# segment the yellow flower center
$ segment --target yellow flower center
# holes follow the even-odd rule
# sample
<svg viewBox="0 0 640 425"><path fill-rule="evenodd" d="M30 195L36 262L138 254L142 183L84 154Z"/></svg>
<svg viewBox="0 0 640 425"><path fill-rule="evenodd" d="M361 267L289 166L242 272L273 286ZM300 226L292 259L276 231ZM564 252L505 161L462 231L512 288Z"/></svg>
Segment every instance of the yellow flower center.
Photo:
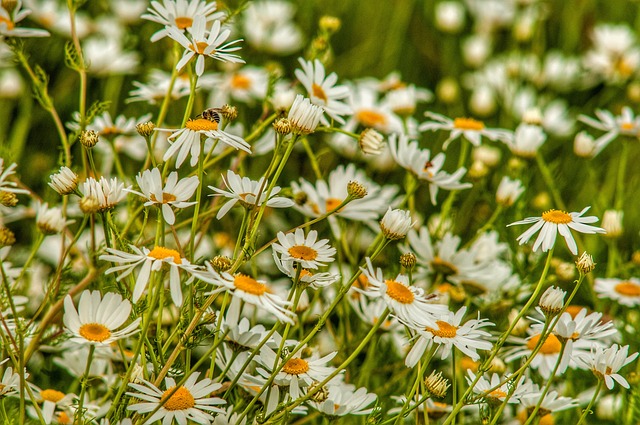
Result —
<svg viewBox="0 0 640 425"><path fill-rule="evenodd" d="M243 75L239 74L234 74L231 80L231 87L238 89L249 89L251 86L251 80L247 77Z"/></svg>
<svg viewBox="0 0 640 425"><path fill-rule="evenodd" d="M60 424L70 424L72 423L71 418L70 419L66 412L62 411L57 413L57 422Z"/></svg>
<svg viewBox="0 0 640 425"><path fill-rule="evenodd" d="M387 123L387 119L385 115L376 111L367 109L364 109L357 112L356 119L363 125L367 127L377 127L385 125Z"/></svg>
<svg viewBox="0 0 640 425"><path fill-rule="evenodd" d="M547 211L542 214L542 219L545 221L557 224L567 224L572 222L572 218L570 214L566 212L558 210L552 209Z"/></svg>
<svg viewBox="0 0 640 425"><path fill-rule="evenodd" d="M620 127L623 130L633 130L635 126L633 123L629 122L625 122L621 124Z"/></svg>
<svg viewBox="0 0 640 425"><path fill-rule="evenodd" d="M196 45L192 44L188 47L198 54L204 54L205 49L209 46L206 42L196 42ZM211 52L212 55L215 52Z"/></svg>
<svg viewBox="0 0 640 425"><path fill-rule="evenodd" d="M108 127L104 128L101 132L102 135L106 136L119 134L122 132L117 127L113 126L112 127Z"/></svg>
<svg viewBox="0 0 640 425"><path fill-rule="evenodd" d="M282 369L282 371L288 374L293 375L299 375L305 373L309 370L309 365L307 361L303 359L299 358L292 358L286 362Z"/></svg>
<svg viewBox="0 0 640 425"><path fill-rule="evenodd" d="M474 372L478 371L479 364L480 363L475 361L469 357L463 357L460 362L460 366L465 370L471 370Z"/></svg>
<svg viewBox="0 0 640 425"><path fill-rule="evenodd" d="M267 292L268 292L268 287L249 276L242 274L237 274L234 278L234 286L238 289L244 292L254 295L260 296Z"/></svg>
<svg viewBox="0 0 640 425"><path fill-rule="evenodd" d="M191 27L193 23L193 19L189 17L176 17L174 21L176 25L179 29L185 29Z"/></svg>
<svg viewBox="0 0 640 425"><path fill-rule="evenodd" d="M622 282L614 286L614 290L618 293L622 295L631 297L640 296L640 285L629 281L625 281L627 282Z"/></svg>
<svg viewBox="0 0 640 425"><path fill-rule="evenodd" d="M328 99L326 94L324 90L320 85L313 83L312 86L312 92L313 96L317 97L325 102L327 102Z"/></svg>
<svg viewBox="0 0 640 425"><path fill-rule="evenodd" d="M309 278L313 277L313 273L307 269L302 269L300 272L300 278L302 278L309 277Z"/></svg>
<svg viewBox="0 0 640 425"><path fill-rule="evenodd" d="M146 256L160 260L168 258L173 258L173 262L176 264L181 264L182 262L179 252L175 250L162 247L156 246Z"/></svg>
<svg viewBox="0 0 640 425"><path fill-rule="evenodd" d="M485 128L484 124L480 121L470 118L455 118L453 124L455 128L463 130L475 130L477 131L482 130Z"/></svg>
<svg viewBox="0 0 640 425"><path fill-rule="evenodd" d="M393 299L403 304L409 304L413 303L414 299L414 295L412 291L406 286L399 282L392 280L386 280L385 283L387 287L386 294Z"/></svg>
<svg viewBox="0 0 640 425"><path fill-rule="evenodd" d="M195 406L195 400L193 396L188 389L184 387L180 387L164 402L163 407L167 410L172 411L185 410L191 408ZM175 387L171 387L164 392L162 400L164 400L169 393L173 391Z"/></svg>
<svg viewBox="0 0 640 425"><path fill-rule="evenodd" d="M500 389L497 389L492 391L486 396L488 397L497 399L506 397L507 395L505 392Z"/></svg>
<svg viewBox="0 0 640 425"><path fill-rule="evenodd" d="M575 318L581 310L585 308L586 307L575 305L571 305L567 307L565 311L567 313L569 313L572 318Z"/></svg>
<svg viewBox="0 0 640 425"><path fill-rule="evenodd" d="M88 323L90 324L85 324L80 327L79 332L82 337L89 341L96 342L102 342L109 338L111 334L110 330L105 326L101 324L95 323Z"/></svg>
<svg viewBox="0 0 640 425"><path fill-rule="evenodd" d="M288 253L294 258L301 260L308 261L312 261L316 259L318 255L317 251L310 247L303 245L295 245L288 249Z"/></svg>
<svg viewBox="0 0 640 425"><path fill-rule="evenodd" d="M175 195L169 193L163 192L162 197L162 201L160 202L164 204L175 201L177 199ZM154 202L158 202L158 200L153 193L150 196L150 200Z"/></svg>
<svg viewBox="0 0 640 425"><path fill-rule="evenodd" d="M186 124L186 128L195 131L213 131L218 129L218 122L212 121L202 118L197 119L189 120Z"/></svg>
<svg viewBox="0 0 640 425"><path fill-rule="evenodd" d="M41 398L45 401L50 401L54 403L58 402L64 398L65 394L59 391L52 389L47 389L40 392L40 394Z"/></svg>
<svg viewBox="0 0 640 425"><path fill-rule="evenodd" d="M559 353L561 351L562 345L558 338L554 334L550 334L542 345L539 352L546 355L555 354ZM527 347L529 350L533 350L539 342L541 335L537 334L529 339L527 343Z"/></svg>
<svg viewBox="0 0 640 425"><path fill-rule="evenodd" d="M627 61L623 58L620 58L614 62L614 68L620 75L624 77L628 77L632 75L634 71L634 67Z"/></svg>
<svg viewBox="0 0 640 425"><path fill-rule="evenodd" d="M342 203L342 200L335 198L330 198L326 200L326 212L331 211L337 207ZM338 211L339 213L342 209Z"/></svg>
<svg viewBox="0 0 640 425"><path fill-rule="evenodd" d="M456 336L458 328L444 321L437 320L436 323L439 329L434 329L427 326L426 331L431 332L434 336L438 336L444 338L453 338Z"/></svg>
<svg viewBox="0 0 640 425"><path fill-rule="evenodd" d="M431 265L435 272L440 273L446 275L450 275L457 274L458 270L453 264L442 259L438 255L431 261Z"/></svg>
<svg viewBox="0 0 640 425"><path fill-rule="evenodd" d="M7 29L10 30L14 29L15 27L15 23L10 20L2 16L0 16L0 24L4 23L7 25Z"/></svg>

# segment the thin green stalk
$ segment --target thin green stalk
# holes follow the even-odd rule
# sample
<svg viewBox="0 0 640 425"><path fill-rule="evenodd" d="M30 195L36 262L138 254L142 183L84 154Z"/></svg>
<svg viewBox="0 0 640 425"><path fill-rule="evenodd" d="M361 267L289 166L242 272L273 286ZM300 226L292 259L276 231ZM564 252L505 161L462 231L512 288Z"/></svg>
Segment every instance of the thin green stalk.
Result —
<svg viewBox="0 0 640 425"><path fill-rule="evenodd" d="M604 380L599 378L598 383L595 392L589 404L581 416L578 423L575 425L581 425L585 420L587 416L591 413L591 409L593 406L602 388L602 387Z"/></svg>
<svg viewBox="0 0 640 425"><path fill-rule="evenodd" d="M541 173L544 181L548 189L551 193L553 199L556 206L564 211L567 211L567 207L563 201L550 170L547 165L542 155L539 151L536 155L536 162Z"/></svg>
<svg viewBox="0 0 640 425"><path fill-rule="evenodd" d="M89 347L89 351L85 371L81 379L81 388L79 396L78 407L75 413L74 418L74 423L83 423L82 419L83 415L83 406L84 398L89 378L90 373L90 369L95 349L95 345L91 344Z"/></svg>
<svg viewBox="0 0 640 425"><path fill-rule="evenodd" d="M622 149L620 154L619 163L618 170L617 168L615 199L614 208L617 210L622 210L624 206L625 180L627 164L629 153L629 147L628 149L629 141L623 138L622 143Z"/></svg>
<svg viewBox="0 0 640 425"><path fill-rule="evenodd" d="M534 408L524 425L532 425L533 420L535 419L536 415L539 410L542 403L552 384L560 364L561 363L566 346L566 341L563 341L562 344L561 349L558 355L558 358L554 366L554 368Z"/></svg>

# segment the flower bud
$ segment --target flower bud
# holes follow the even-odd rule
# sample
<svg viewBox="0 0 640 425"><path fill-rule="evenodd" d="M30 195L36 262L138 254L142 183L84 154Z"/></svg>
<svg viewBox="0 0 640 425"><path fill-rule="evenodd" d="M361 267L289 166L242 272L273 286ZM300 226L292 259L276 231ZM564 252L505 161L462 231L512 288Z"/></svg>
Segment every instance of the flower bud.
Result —
<svg viewBox="0 0 640 425"><path fill-rule="evenodd" d="M457 101L459 97L460 93L460 88L458 82L454 78L448 77L441 80L438 84L436 88L436 95L440 101L446 104L451 104Z"/></svg>
<svg viewBox="0 0 640 425"><path fill-rule="evenodd" d="M562 310L566 293L565 291L561 289L554 286L551 286L545 291L541 297L539 302L539 306L542 310L547 318L551 318L554 317Z"/></svg>
<svg viewBox="0 0 640 425"><path fill-rule="evenodd" d="M597 151L597 147L593 137L585 131L581 131L575 136L574 141L573 149L576 156L584 158L593 158Z"/></svg>
<svg viewBox="0 0 640 425"><path fill-rule="evenodd" d="M380 222L380 226L383 234L388 240L398 240L404 238L413 225L411 218L410 212L406 210L393 209L390 206Z"/></svg>
<svg viewBox="0 0 640 425"><path fill-rule="evenodd" d="M412 270L415 266L417 262L417 258L415 254L411 252L407 252L409 253L402 254L400 257L400 262L401 266L408 270Z"/></svg>
<svg viewBox="0 0 640 425"><path fill-rule="evenodd" d="M436 373L435 371L432 371L430 375L425 379L425 383L426 391L433 397L439 398L443 398L446 396L449 385L448 380L443 377L441 372Z"/></svg>
<svg viewBox="0 0 640 425"><path fill-rule="evenodd" d="M614 239L620 237L623 233L623 228L622 224L623 220L623 211L617 210L606 210L603 215L602 222L602 227L606 230L605 237Z"/></svg>
<svg viewBox="0 0 640 425"><path fill-rule="evenodd" d="M277 133L282 135L286 135L290 134L292 130L292 126L290 121L286 118L278 118L273 124L274 129Z"/></svg>
<svg viewBox="0 0 640 425"><path fill-rule="evenodd" d="M0 204L6 207L15 207L18 203L18 199L16 195L14 193L10 192L2 191L0 189Z"/></svg>
<svg viewBox="0 0 640 425"><path fill-rule="evenodd" d="M232 261L229 257L221 255L216 255L211 261L211 265L215 271L219 272L223 272L228 270L230 269L232 265Z"/></svg>
<svg viewBox="0 0 640 425"><path fill-rule="evenodd" d="M593 257L586 252L584 252L576 262L576 266L580 273L584 275L588 274L595 269L596 262L595 264L593 260Z"/></svg>
<svg viewBox="0 0 640 425"><path fill-rule="evenodd" d="M99 136L97 132L93 130L84 130L80 135L80 141L82 145L89 149L93 147L97 144L99 140Z"/></svg>
<svg viewBox="0 0 640 425"><path fill-rule="evenodd" d="M10 229L3 227L1 228L0 229L0 247L11 246L11 245L15 244L16 240L14 234Z"/></svg>
<svg viewBox="0 0 640 425"><path fill-rule="evenodd" d="M74 192L78 185L78 177L72 170L67 167L62 166L58 173L51 175L49 185L52 188L61 195L66 195Z"/></svg>
<svg viewBox="0 0 640 425"><path fill-rule="evenodd" d="M341 25L341 20L337 17L326 15L320 18L319 25L320 29L329 33L335 33L340 29Z"/></svg>
<svg viewBox="0 0 640 425"><path fill-rule="evenodd" d="M501 180L496 193L496 202L504 207L508 207L512 206L515 202L525 190L520 180L513 180L505 176Z"/></svg>
<svg viewBox="0 0 640 425"><path fill-rule="evenodd" d="M360 183L356 181L350 181L347 185L347 191L348 195L354 199L359 199L364 198L367 194L367 189Z"/></svg>
<svg viewBox="0 0 640 425"><path fill-rule="evenodd" d="M220 109L220 113L225 120L227 123L236 119L238 115L238 112L237 107L226 104L221 107Z"/></svg>
<svg viewBox="0 0 640 425"><path fill-rule="evenodd" d="M138 134L145 138L149 138L153 132L155 128L155 124L153 122L149 121L148 122L140 123L137 124L136 127Z"/></svg>
<svg viewBox="0 0 640 425"><path fill-rule="evenodd" d="M382 148L384 140L384 136L375 130L371 128L367 128L360 134L359 141L359 145L361 149L364 154L374 155L378 155L382 152Z"/></svg>

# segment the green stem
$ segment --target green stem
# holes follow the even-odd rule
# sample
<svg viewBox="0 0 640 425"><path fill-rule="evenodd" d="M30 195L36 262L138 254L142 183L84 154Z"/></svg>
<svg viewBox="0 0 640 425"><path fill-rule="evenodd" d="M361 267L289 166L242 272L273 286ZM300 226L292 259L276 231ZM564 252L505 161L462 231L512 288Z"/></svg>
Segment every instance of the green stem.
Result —
<svg viewBox="0 0 640 425"><path fill-rule="evenodd" d="M75 413L74 419L74 423L83 423L82 419L83 415L83 407L84 397L87 386L90 373L90 369L95 349L95 345L91 344L89 347L89 351L85 371L81 379L81 390L79 396L78 408Z"/></svg>
<svg viewBox="0 0 640 425"><path fill-rule="evenodd" d="M536 162L541 173L544 181L549 191L550 191L556 207L562 209L563 211L567 211L567 207L563 201L552 174L545 161L544 158L539 151L536 155Z"/></svg>
<svg viewBox="0 0 640 425"><path fill-rule="evenodd" d="M620 155L619 164L617 172L617 176L615 197L615 201L614 206L616 210L622 210L624 203L624 196L625 180L626 170L629 152L628 153L629 147L628 149L629 142L623 137L622 144L622 150Z"/></svg>
<svg viewBox="0 0 640 425"><path fill-rule="evenodd" d="M563 357L564 351L566 347L566 342L563 342L556 362L553 370L536 404L534 410L530 414L530 416L524 425L531 425L536 415L540 408L540 406L549 390L556 374Z"/></svg>
<svg viewBox="0 0 640 425"><path fill-rule="evenodd" d="M597 398L602 388L603 382L605 382L601 379L599 379L598 382L595 392L589 404L581 416L579 422L575 425L581 425L585 420L588 415L591 411L591 409Z"/></svg>

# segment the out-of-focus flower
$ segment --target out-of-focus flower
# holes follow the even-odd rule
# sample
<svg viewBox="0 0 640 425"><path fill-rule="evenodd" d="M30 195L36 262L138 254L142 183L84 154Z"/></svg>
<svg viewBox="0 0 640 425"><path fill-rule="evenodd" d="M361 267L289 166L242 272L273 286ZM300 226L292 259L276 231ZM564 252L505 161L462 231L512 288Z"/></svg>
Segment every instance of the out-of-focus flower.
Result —
<svg viewBox="0 0 640 425"><path fill-rule="evenodd" d="M348 98L350 93L347 86L337 85L338 76L334 73L327 75L323 64L317 59L313 62L298 58L302 69L295 69L295 75L305 88L311 102L316 105L321 107L332 119L342 124L345 120L340 116L352 113L350 106L343 101ZM328 125L328 120L323 119Z"/></svg>

